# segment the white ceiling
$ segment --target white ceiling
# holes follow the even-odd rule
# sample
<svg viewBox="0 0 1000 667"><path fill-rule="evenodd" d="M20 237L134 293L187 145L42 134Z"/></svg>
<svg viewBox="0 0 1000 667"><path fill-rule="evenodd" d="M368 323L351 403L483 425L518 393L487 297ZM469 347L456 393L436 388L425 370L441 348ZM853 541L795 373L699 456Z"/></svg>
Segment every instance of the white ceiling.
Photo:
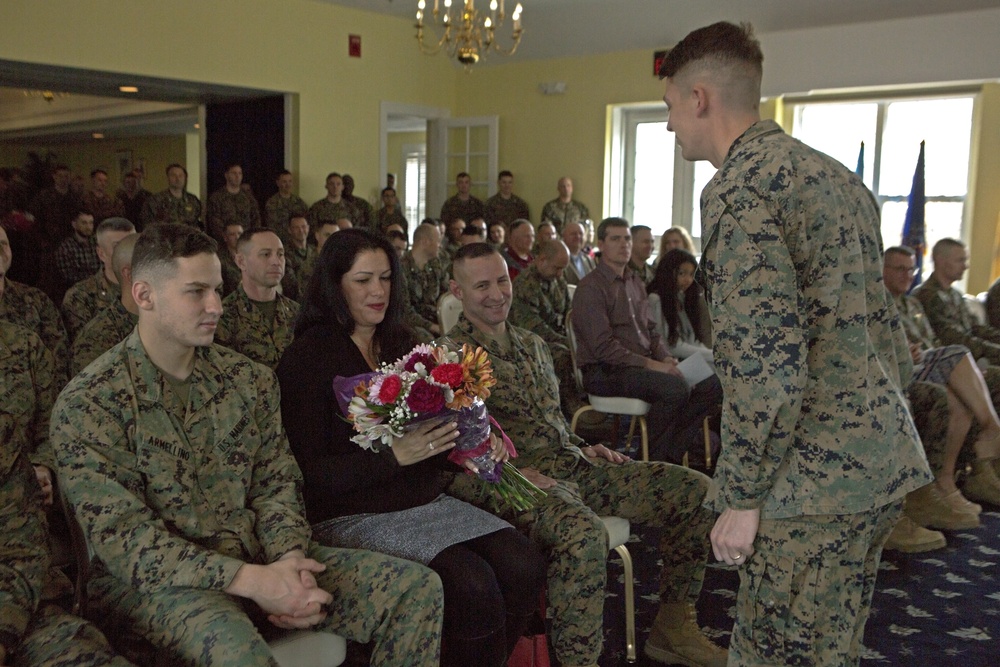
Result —
<svg viewBox="0 0 1000 667"><path fill-rule="evenodd" d="M1000 7L1000 0L520 0L523 6L524 35L517 54L510 58L487 59L479 64L573 56L648 48L652 49L669 47L694 29L718 21L751 22L758 34L790 30L869 22ZM417 0L316 0L360 9L415 19ZM508 15L519 0L506 0ZM478 8L488 9L490 0L479 0ZM426 0L429 7L434 0Z"/></svg>

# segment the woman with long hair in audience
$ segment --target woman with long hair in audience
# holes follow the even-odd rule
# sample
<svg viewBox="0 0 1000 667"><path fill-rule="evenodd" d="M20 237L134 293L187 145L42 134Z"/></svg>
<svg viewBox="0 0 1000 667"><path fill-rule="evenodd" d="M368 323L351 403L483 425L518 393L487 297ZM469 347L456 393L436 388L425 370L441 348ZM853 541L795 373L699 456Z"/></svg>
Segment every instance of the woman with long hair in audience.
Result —
<svg viewBox="0 0 1000 667"><path fill-rule="evenodd" d="M430 420L394 439L391 447L376 453L350 441L354 430L341 414L333 387L334 378L361 375L407 354L416 343L403 321L403 285L399 262L388 240L364 230L351 228L336 235L322 249L305 296L292 344L287 348L278 367L283 424L305 479L304 492L307 514L319 542L340 547L364 548L420 562L437 572L442 579L445 600L442 665L502 667L535 607L545 578L546 560L530 541L500 519L443 493L452 477L463 470L441 455L453 447L458 434L454 421ZM494 439L494 456L499 460L507 455L502 444Z"/></svg>
<svg viewBox="0 0 1000 667"><path fill-rule="evenodd" d="M701 288L694 280L698 264L693 254L678 248L669 251L660 258L652 281L647 288L649 296L649 312L671 355L681 360L696 354L702 355L708 362L712 363L712 353L710 346L708 313Z"/></svg>
<svg viewBox="0 0 1000 667"><path fill-rule="evenodd" d="M660 259L671 250L678 248L685 250L693 255L695 251L693 240L689 233L686 229L679 227L671 227L661 235L658 256Z"/></svg>

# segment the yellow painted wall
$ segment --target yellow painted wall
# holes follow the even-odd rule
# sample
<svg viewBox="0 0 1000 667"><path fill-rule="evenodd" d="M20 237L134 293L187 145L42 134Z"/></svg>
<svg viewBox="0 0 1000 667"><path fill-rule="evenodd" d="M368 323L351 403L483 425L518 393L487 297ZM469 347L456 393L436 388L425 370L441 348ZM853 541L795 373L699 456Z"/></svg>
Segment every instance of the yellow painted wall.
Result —
<svg viewBox="0 0 1000 667"><path fill-rule="evenodd" d="M969 224L969 232L966 239L970 249L970 263L967 291L973 294L986 290L994 279L1000 275L1000 264L995 259L995 241L998 235L998 216L1000 212L1000 84L990 82L983 87L973 121L972 150L970 156L970 184L969 199L972 203L966 212L966 220Z"/></svg>
<svg viewBox="0 0 1000 667"><path fill-rule="evenodd" d="M574 181L574 197L585 203L595 218L600 218L603 209L606 121L608 105L641 102L655 102L663 96L662 84L652 73L652 53L642 50L584 58L570 58L492 66L459 77L456 116L500 115L499 169L510 169L515 174L515 191L529 203L532 217L537 219L545 202L557 197L556 184L561 176L571 176ZM566 94L546 96L539 92L538 85L547 82L566 82Z"/></svg>
<svg viewBox="0 0 1000 667"><path fill-rule="evenodd" d="M0 166L23 166L26 162L28 152L34 152L42 156L50 152L54 154L58 162L67 164L74 173L89 176L90 171L98 167L105 169L109 175L110 182L109 191L114 192L121 183L122 174L119 168L119 151L127 150L132 152L133 167L137 166L140 159L144 161L146 177L143 184L146 189L155 192L165 189L167 185L165 173L166 166L175 162L183 164L185 160L185 136L168 136L164 137L138 137L105 141L95 140L72 142L7 142L0 144Z"/></svg>
<svg viewBox="0 0 1000 667"><path fill-rule="evenodd" d="M143 75L299 93L299 193L308 201L322 196L325 175L334 169L354 174L359 190L365 192L379 183L379 103L383 100L409 104L452 107L457 71L443 58L427 58L417 55L411 20L367 13L313 0L127 0L4 0L0 5L0 58L113 72L128 71ZM362 59L348 58L348 36L352 33L362 36Z"/></svg>

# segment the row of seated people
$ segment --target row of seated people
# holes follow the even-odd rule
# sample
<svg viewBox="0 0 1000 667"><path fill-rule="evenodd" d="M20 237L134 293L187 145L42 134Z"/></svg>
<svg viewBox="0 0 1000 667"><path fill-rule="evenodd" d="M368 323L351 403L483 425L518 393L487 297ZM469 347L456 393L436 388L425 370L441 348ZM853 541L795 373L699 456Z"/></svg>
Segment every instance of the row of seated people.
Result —
<svg viewBox="0 0 1000 667"><path fill-rule="evenodd" d="M337 415L330 381L335 374L355 374L395 357L411 345L402 317L402 271L387 239L357 229L340 232L323 247L292 341L277 366L281 400L271 370L212 343L222 315L221 268L213 241L189 226L154 225L133 239L131 289L139 320L127 338L78 374L57 399L48 441L23 446L30 458L48 457L97 554L89 592L94 614L107 627L136 632L180 661L202 664L269 664L257 627L330 627L353 640L374 642L374 664L502 664L546 580L554 620L551 643L562 664L594 665L600 653L607 536L597 514L614 514L662 528L663 603L645 651L661 660L722 665L726 654L703 638L693 615L707 556L711 514L701 506L710 480L695 471L660 463L636 463L601 446L589 446L568 431L545 343L526 330L504 326L511 297L507 265L491 245L469 244L451 265L465 314L451 338L489 348L499 383L487 406L520 448L517 462L548 495L531 513L493 515L481 488L439 456L453 445L454 424L430 423L396 440L389 453L368 453L349 442L349 427ZM31 390L30 419L47 419L40 391ZM403 527L415 525L432 542L404 539ZM313 538L299 501L300 467ZM495 456L508 456L501 440L495 440ZM186 626L205 628L193 642ZM534 399L524 405L525 377ZM285 430L299 465L289 455ZM444 655L437 655L443 626Z"/></svg>

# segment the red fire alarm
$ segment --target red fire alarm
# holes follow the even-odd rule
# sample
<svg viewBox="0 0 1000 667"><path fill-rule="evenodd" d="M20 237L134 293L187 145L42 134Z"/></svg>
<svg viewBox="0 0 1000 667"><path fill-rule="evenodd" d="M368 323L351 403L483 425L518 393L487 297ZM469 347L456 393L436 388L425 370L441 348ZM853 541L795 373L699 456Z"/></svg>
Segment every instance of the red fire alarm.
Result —
<svg viewBox="0 0 1000 667"><path fill-rule="evenodd" d="M349 35L349 57L361 58L361 35Z"/></svg>

